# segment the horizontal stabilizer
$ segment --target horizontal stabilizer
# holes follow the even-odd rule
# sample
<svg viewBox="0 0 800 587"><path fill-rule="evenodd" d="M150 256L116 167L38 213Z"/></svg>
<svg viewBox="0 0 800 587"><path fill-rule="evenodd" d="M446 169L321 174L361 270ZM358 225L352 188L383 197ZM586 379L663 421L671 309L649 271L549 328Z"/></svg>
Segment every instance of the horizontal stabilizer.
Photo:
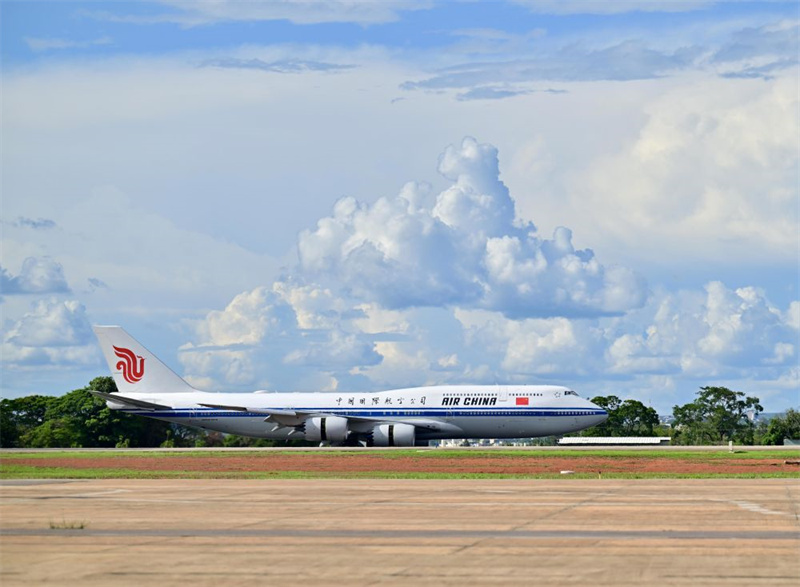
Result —
<svg viewBox="0 0 800 587"><path fill-rule="evenodd" d="M91 390L89 392L94 395L109 402L115 403L148 410L159 410L172 409L171 406L163 405L145 401L122 396L117 393L108 393Z"/></svg>

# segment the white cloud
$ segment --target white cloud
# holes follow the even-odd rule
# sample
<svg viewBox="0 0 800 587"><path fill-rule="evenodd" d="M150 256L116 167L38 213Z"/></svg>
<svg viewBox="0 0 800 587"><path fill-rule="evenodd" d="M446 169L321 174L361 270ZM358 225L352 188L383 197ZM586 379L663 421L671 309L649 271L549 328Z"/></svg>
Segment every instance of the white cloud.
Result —
<svg viewBox="0 0 800 587"><path fill-rule="evenodd" d="M215 346L252 345L260 343L268 336L275 338L295 329L296 319L290 308L268 288L260 287L251 291L238 294L223 311L211 311L199 325L200 344Z"/></svg>
<svg viewBox="0 0 800 587"><path fill-rule="evenodd" d="M85 365L98 363L99 353L93 344L94 340L84 306L75 300L60 301L54 298L38 300L32 305L32 309L9 327L3 335L2 360L5 369L47 368L52 367Z"/></svg>
<svg viewBox="0 0 800 587"><path fill-rule="evenodd" d="M302 329L329 329L334 327L338 321L339 316L348 309L342 299L336 297L330 290L313 285L293 285L289 283L280 281L273 284L273 291L279 295L285 302L289 304L294 312L298 327Z"/></svg>
<svg viewBox="0 0 800 587"><path fill-rule="evenodd" d="M110 37L106 36L87 41L81 41L58 38L39 38L25 37L24 41L33 52L43 52L56 50L73 49L77 48L82 49L111 44L112 41Z"/></svg>
<svg viewBox="0 0 800 587"><path fill-rule="evenodd" d="M412 3L406 1L320 0L222 0L159 0L164 4L177 10L153 15L122 15L95 11L86 13L100 20L138 24L176 23L188 27L236 21L258 21L287 20L296 24L339 23L353 23L369 25L396 21L402 11L427 9L433 4L425 1Z"/></svg>
<svg viewBox="0 0 800 587"><path fill-rule="evenodd" d="M433 75L422 79L403 83L401 88L405 90L423 90L470 89L457 95L457 99L468 99L506 98L548 89L531 85L532 82L625 81L651 79L673 74L686 69L696 69L703 50L696 47L679 47L672 51L652 48L646 43L638 40L626 40L621 42L592 47L581 44L573 44L548 50L535 46L531 48L529 54L517 55L507 60L490 60L480 59L442 68Z"/></svg>
<svg viewBox="0 0 800 587"><path fill-rule="evenodd" d="M748 27L733 33L728 41L713 54L712 63L721 64L721 74L728 77L736 77L769 79L782 69L798 65L800 58L798 54L798 34L800 30L800 20L784 20L776 23L772 23L759 27Z"/></svg>
<svg viewBox="0 0 800 587"><path fill-rule="evenodd" d="M496 149L467 138L461 145L448 147L439 159L439 171L449 183L438 193L426 184L407 183L395 198L383 197L371 204L347 197L336 202L334 212L298 237L299 263L276 283L237 295L224 311L210 312L197 328L197 343L181 358L192 376L217 385L268 382L279 387L284 382L362 389L449 382L547 381L576 382L600 393L614 393L603 381L609 377L625 382L621 390L650 379L665 394L673 394L679 382L723 377L778 381L796 358L796 303L783 312L768 302L765 292L755 287L729 288L719 282L709 282L703 291L658 292L648 298L644 281L628 268L602 266L591 251L574 249L571 230L559 226L548 240L539 237L534 226L516 217L514 202L499 175ZM233 355L234 373L227 370L222 359Z"/></svg>
<svg viewBox="0 0 800 587"><path fill-rule="evenodd" d="M375 365L381 362L382 356L375 350L374 345L370 340L365 340L354 334L346 334L336 330L332 330L325 340L306 343L303 347L290 352L283 358L286 364L315 368L325 372L338 371L348 372L356 366L361 367Z"/></svg>
<svg viewBox="0 0 800 587"><path fill-rule="evenodd" d="M363 333L370 334L393 333L403 333L409 330L409 322L402 311L388 310L381 307L376 303L365 303L356 306L356 309L363 313L363 317L357 317L353 319L354 326Z"/></svg>
<svg viewBox="0 0 800 587"><path fill-rule="evenodd" d="M224 310L209 312L204 319L196 322L194 341L183 346L179 358L186 369L190 381L208 388L255 385L265 387L290 381L292 386L304 383L312 385L327 379L326 387L334 387L333 380L347 375L354 367L375 365L381 360L370 337L362 334L353 323L365 321L363 313L326 289L313 285L294 284L286 281L277 281L270 287L261 287L236 295ZM368 320L374 327L376 322Z"/></svg>
<svg viewBox="0 0 800 587"><path fill-rule="evenodd" d="M180 360L187 372L185 378L192 385L205 390L218 390L226 384L236 386L257 386L268 387L267 381L263 379L257 379L256 366L253 361L253 355L251 351L243 350L191 348L187 346L182 349Z"/></svg>
<svg viewBox="0 0 800 587"><path fill-rule="evenodd" d="M789 326L795 330L800 331L800 301L792 301L784 317L785 323Z"/></svg>
<svg viewBox="0 0 800 587"><path fill-rule="evenodd" d="M538 237L532 224L520 223L515 219L514 203L499 176L497 149L467 137L460 146L449 146L439 159L439 173L453 183L433 198L428 187L409 183L396 198L381 198L371 205L346 197L335 204L333 216L321 219L314 231L304 231L299 238L300 270L312 279L320 279L367 302L376 301L387 309L454 304L494 309L513 316L597 315L619 313L642 305L646 296L645 282L631 270L619 267L605 268L596 260L591 249L576 251L571 242L571 231L559 227L551 240Z"/></svg>
<svg viewBox="0 0 800 587"><path fill-rule="evenodd" d="M795 349L796 335L780 310L769 303L763 292L751 287L732 290L719 282L710 282L705 289L705 295L691 292L672 294L661 293L648 307L639 312L645 318L643 329L639 316L631 318L631 323L626 324L624 318L614 327L625 333L611 336L606 355L611 372L629 374L645 372L680 374L696 377L740 376L753 378L758 373L779 375L770 365L787 365L796 360ZM634 330L638 325L639 333Z"/></svg>
<svg viewBox="0 0 800 587"><path fill-rule="evenodd" d="M608 75L608 64L621 63L628 77L683 70L669 78L627 82L558 82L559 96L540 91L501 101L454 99L458 91L408 92L395 104L401 82L450 75L502 80L484 88L537 91L524 67L532 46L556 55L564 39L530 34L521 50L512 37L492 54L522 81L509 84L484 64L442 71L466 53L398 51L372 46L349 49L302 45L230 48L164 57L49 62L4 74L4 214L4 263L16 271L27 257L51 256L62 264L74 290L93 279L109 286L78 295L94 317L157 323L156 345L193 340L179 356L193 382L206 388L360 389L432 382L565 381L588 390L659 390L686 395L711 378L725 377L736 388L796 390L800 301L787 306L796 269L796 70L781 66L757 81L713 77L771 67L787 34L766 35L772 49L740 53L756 35L729 37L734 25L724 22L725 38L743 45L725 55L709 45L699 57L677 52L686 43L663 37L647 45L599 34L558 62L560 78ZM430 179L431 163L444 144L468 132L491 141L503 156L498 165L491 162L491 148L453 146L442 177ZM298 231L324 219L301 239L311 250L300 268L287 258L285 276L274 284L276 263L262 251L282 255ZM726 264L731 283L760 285L781 299L778 323L766 293L724 288L712 296L698 285L715 278ZM21 320L28 297L6 296L5 314L11 325ZM50 348L55 362L82 347L23 347L44 363ZM687 291L669 293L656 286L659 264ZM659 293L644 301L643 283L613 261L643 272ZM178 323L203 315L192 335L180 339ZM40 230L15 218L51 219L58 229ZM430 180L400 189L409 176ZM351 194L329 214L332 199ZM473 325L459 322L468 312L477 316Z"/></svg>
<svg viewBox="0 0 800 587"><path fill-rule="evenodd" d="M797 179L798 151L796 138L800 132L800 113L795 75L769 83L707 79L678 87L646 106L647 120L633 142L614 155L597 158L586 174L572 181L570 204L593 211L593 226L586 231L614 236L624 246L653 258L658 250L671 250L676 257L716 259L723 263L749 262L756 258L770 258L772 262L796 259L799 224L797 204Z"/></svg>
<svg viewBox="0 0 800 587"><path fill-rule="evenodd" d="M219 304L234 293L261 281L259 276L272 273L276 264L269 256L256 254L228 242L177 225L159 214L137 205L117 188L104 187L75 198L70 207L58 215L59 230L38 231L35 240L24 227L9 227L4 230L4 258L12 260L25 258L20 276L2 275L2 288L5 293L57 293L69 291L64 275L65 269L75 283L106 284L97 293L115 301L127 311L132 305L145 305L154 310L165 307L206 308L214 297ZM238 270L241 262L249 267L248 271Z"/></svg>
<svg viewBox="0 0 800 587"><path fill-rule="evenodd" d="M443 356L438 359L437 363L441 368L446 369L453 369L459 366L458 354L451 354L451 355Z"/></svg>
<svg viewBox="0 0 800 587"><path fill-rule="evenodd" d="M70 291L61 264L49 257L28 257L23 261L20 273L15 276L11 275L4 268L0 267L0 292L7 294L38 294L65 293Z"/></svg>
<svg viewBox="0 0 800 587"><path fill-rule="evenodd" d="M406 343L386 341L375 343L375 352L379 355L381 360L374 365L356 366L352 371L365 376L376 385L386 388L393 387L402 387L409 384L422 384L431 381L427 379L431 368L431 362L424 351Z"/></svg>
<svg viewBox="0 0 800 587"><path fill-rule="evenodd" d="M708 8L714 5L717 0L668 0L664 1L646 0L615 0L609 1L605 0L601 2L582 0L511 0L515 3L524 6L533 12L545 14L613 14L631 12L681 12L698 10Z"/></svg>
<svg viewBox="0 0 800 587"><path fill-rule="evenodd" d="M479 310L458 310L454 314L462 325L465 333L466 346L481 350L496 376L503 380L524 381L531 376L551 377L555 376L582 377L597 370L596 349L600 342L601 334L597 326L586 320L570 320L562 317L546 318L509 319L498 313Z"/></svg>
<svg viewBox="0 0 800 587"><path fill-rule="evenodd" d="M336 72L352 68L353 66L297 59L284 59L277 61L269 62L256 58L247 59L231 58L217 58L204 61L200 67L214 67L226 69L250 69L276 73L297 74L317 71L326 72Z"/></svg>

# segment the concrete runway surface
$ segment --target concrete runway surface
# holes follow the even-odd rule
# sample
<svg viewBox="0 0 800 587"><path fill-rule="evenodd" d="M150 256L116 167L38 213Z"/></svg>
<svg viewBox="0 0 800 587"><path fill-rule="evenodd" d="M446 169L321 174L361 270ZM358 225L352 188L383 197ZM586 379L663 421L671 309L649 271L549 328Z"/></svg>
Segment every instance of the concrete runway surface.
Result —
<svg viewBox="0 0 800 587"><path fill-rule="evenodd" d="M563 480L200 480L0 481L0 583L5 587L20 585L278 585L560 585L800 585L800 482L796 479L727 480ZM65 528L83 523L84 529Z"/></svg>

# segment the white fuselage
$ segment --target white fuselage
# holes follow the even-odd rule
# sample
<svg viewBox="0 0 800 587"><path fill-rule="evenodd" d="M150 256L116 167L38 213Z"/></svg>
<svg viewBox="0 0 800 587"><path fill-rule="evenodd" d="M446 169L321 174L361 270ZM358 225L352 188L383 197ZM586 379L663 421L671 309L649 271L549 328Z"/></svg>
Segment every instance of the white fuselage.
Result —
<svg viewBox="0 0 800 587"><path fill-rule="evenodd" d="M416 439L420 441L453 438L521 438L559 435L584 429L603 422L607 417L605 410L580 397L568 388L557 386L496 385L492 386L461 385L420 387L368 393L302 392L209 393L205 392L125 394L129 397L172 407L155 411L112 404L108 405L126 412L205 429L246 436L285 440L293 434L294 428L273 426L265 415L270 410L283 410L347 418L354 432L370 429L376 422L394 422L416 426Z"/></svg>

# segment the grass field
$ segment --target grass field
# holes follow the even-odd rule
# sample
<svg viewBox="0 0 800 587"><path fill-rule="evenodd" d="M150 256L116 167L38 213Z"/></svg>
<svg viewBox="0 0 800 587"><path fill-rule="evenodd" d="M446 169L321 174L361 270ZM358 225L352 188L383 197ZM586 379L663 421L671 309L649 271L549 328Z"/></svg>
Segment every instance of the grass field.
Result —
<svg viewBox="0 0 800 587"><path fill-rule="evenodd" d="M266 451L187 451L173 452L116 450L112 451L71 450L30 452L0 452L0 479L78 479L129 478L157 479L188 478L296 479L301 478L433 479L550 478L800 478L800 466L793 464L800 459L800 451L780 448L766 451L729 450L632 450L608 449L586 450L543 450L534 448L526 450L401 449L397 450L359 451L274 450Z"/></svg>
<svg viewBox="0 0 800 587"><path fill-rule="evenodd" d="M128 458L146 455L153 458L240 458L244 456L255 458L268 458L273 455L324 457L338 459L351 457L356 458L365 454L386 459L410 458L423 459L495 458L555 458L559 457L576 458L594 457L615 458L650 458L684 460L745 459L762 459L766 458L791 459L800 459L800 449L775 448L767 451L738 448L732 453L725 447L701 451L689 449L685 450L641 449L636 450L608 448L586 449L534 449L436 449L418 448L383 450L364 450L360 451L301 449L286 450L274 449L225 451L193 450L169 451L140 449L128 450L98 450L77 449L29 451L22 452L10 451L0 451L0 462L24 459L47 459L56 458L95 459L100 456Z"/></svg>

